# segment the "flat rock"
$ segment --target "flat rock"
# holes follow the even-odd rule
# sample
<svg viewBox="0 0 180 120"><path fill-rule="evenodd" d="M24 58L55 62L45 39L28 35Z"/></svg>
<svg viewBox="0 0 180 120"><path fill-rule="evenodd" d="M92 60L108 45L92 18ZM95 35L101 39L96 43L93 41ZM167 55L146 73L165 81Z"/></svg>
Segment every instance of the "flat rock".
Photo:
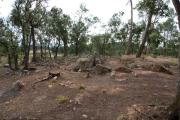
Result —
<svg viewBox="0 0 180 120"><path fill-rule="evenodd" d="M97 74L104 74L109 73L113 70L112 69L108 67L101 64L97 64L95 68Z"/></svg>
<svg viewBox="0 0 180 120"><path fill-rule="evenodd" d="M133 71L129 68L125 66L122 65L115 68L116 73L117 72L130 73Z"/></svg>

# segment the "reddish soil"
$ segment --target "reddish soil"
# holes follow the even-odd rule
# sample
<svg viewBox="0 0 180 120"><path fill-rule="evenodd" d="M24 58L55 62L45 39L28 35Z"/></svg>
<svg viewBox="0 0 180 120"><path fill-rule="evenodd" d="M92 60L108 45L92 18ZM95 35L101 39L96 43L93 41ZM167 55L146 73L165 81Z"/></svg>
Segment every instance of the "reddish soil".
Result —
<svg viewBox="0 0 180 120"><path fill-rule="evenodd" d="M149 113L144 114L141 112L148 110L154 111L158 112L160 108L165 107L171 104L175 96L176 81L178 77L178 71L176 66L170 64L170 69L173 73L173 75L149 71L137 68L133 69L133 73L121 73L116 72L115 77L111 77L109 73L102 75L98 75L90 74L90 78L86 78L86 73L80 72L73 72L69 70L67 64L62 64L58 66L54 67L35 65L31 66L35 66L38 70L27 73L18 72L14 73L9 71L5 68L0 68L0 96L2 96L2 93L12 86L13 83L17 80L21 81L26 85L20 92L20 94L15 97L10 98L3 101L2 102L0 98L0 120L44 120L127 120L125 119L132 120L144 120L144 119L148 120ZM61 77L56 80L51 80L42 82L35 85L35 88L32 88L32 84L36 81L43 78L47 76L50 71L61 72ZM128 59L119 60L121 58L108 58L104 64L107 66L114 68L120 64L124 61L128 62ZM167 62L171 63L172 58L168 60L162 57L160 58L154 58L153 61L157 59L159 63ZM60 103L57 98L59 96L64 96L69 99L63 103ZM132 62L144 62L142 61L152 60L148 58L144 60L136 59L134 58ZM161 116L155 115L153 119L162 120ZM139 114L139 118L138 119L137 114Z"/></svg>

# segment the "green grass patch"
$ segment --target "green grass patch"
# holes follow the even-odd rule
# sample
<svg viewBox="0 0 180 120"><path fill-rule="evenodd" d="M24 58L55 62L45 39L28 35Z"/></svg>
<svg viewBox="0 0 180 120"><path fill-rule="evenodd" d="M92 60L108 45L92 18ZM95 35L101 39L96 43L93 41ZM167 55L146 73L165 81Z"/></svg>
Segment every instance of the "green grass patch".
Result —
<svg viewBox="0 0 180 120"><path fill-rule="evenodd" d="M59 104L62 104L68 102L69 98L65 96L58 96L57 95L56 100Z"/></svg>
<svg viewBox="0 0 180 120"><path fill-rule="evenodd" d="M85 90L85 86L81 85L79 87L80 90Z"/></svg>

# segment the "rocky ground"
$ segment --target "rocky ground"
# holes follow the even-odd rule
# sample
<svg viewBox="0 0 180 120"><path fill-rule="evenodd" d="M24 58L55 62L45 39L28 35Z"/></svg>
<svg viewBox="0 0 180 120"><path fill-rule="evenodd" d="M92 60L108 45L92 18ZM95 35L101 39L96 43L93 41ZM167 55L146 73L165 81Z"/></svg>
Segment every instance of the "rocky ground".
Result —
<svg viewBox="0 0 180 120"><path fill-rule="evenodd" d="M158 58L148 57L140 58L138 59L133 56L125 56L121 57L107 57L103 59L104 63L97 63L100 65L111 69L102 74L98 74L96 66L92 69L83 71L80 69L74 72L73 67L75 63L76 59L61 60L57 63L50 63L48 62L30 65L37 69L33 71L23 71L13 72L4 67L0 68L0 120L50 120L161 120L165 119L165 114L167 106L171 104L175 96L176 81L178 77L177 60L174 58L156 57ZM36 82L49 76L49 72L56 73L60 73L60 76L53 77L48 80L33 84ZM16 87L20 87L17 90Z"/></svg>

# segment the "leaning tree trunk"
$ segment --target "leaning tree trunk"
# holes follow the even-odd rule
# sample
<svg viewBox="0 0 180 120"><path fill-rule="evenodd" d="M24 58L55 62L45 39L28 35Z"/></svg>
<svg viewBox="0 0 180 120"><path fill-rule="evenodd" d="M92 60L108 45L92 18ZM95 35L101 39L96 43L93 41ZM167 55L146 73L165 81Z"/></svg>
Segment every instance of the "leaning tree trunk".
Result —
<svg viewBox="0 0 180 120"><path fill-rule="evenodd" d="M133 32L132 34L133 30L133 5L132 0L130 0L131 8L131 24L129 37L128 44L127 52L126 53L127 55L132 54L132 42Z"/></svg>
<svg viewBox="0 0 180 120"><path fill-rule="evenodd" d="M136 57L141 57L142 54L145 46L145 44L148 38L148 32L151 25L151 22L153 14L150 12L148 18L147 24L145 30L142 40L142 42L139 49L137 54Z"/></svg>
<svg viewBox="0 0 180 120"><path fill-rule="evenodd" d="M31 26L31 37L33 44L33 53L32 62L36 62L36 44L34 30L34 26Z"/></svg>
<svg viewBox="0 0 180 120"><path fill-rule="evenodd" d="M169 107L169 111L172 113L169 115L169 120L179 120L180 118L180 47L179 50L179 67L178 65L179 71L179 80L177 82L177 87L176 98L172 105ZM180 1L178 0L172 0L174 6L176 10L178 17L178 21L179 29L180 31Z"/></svg>

